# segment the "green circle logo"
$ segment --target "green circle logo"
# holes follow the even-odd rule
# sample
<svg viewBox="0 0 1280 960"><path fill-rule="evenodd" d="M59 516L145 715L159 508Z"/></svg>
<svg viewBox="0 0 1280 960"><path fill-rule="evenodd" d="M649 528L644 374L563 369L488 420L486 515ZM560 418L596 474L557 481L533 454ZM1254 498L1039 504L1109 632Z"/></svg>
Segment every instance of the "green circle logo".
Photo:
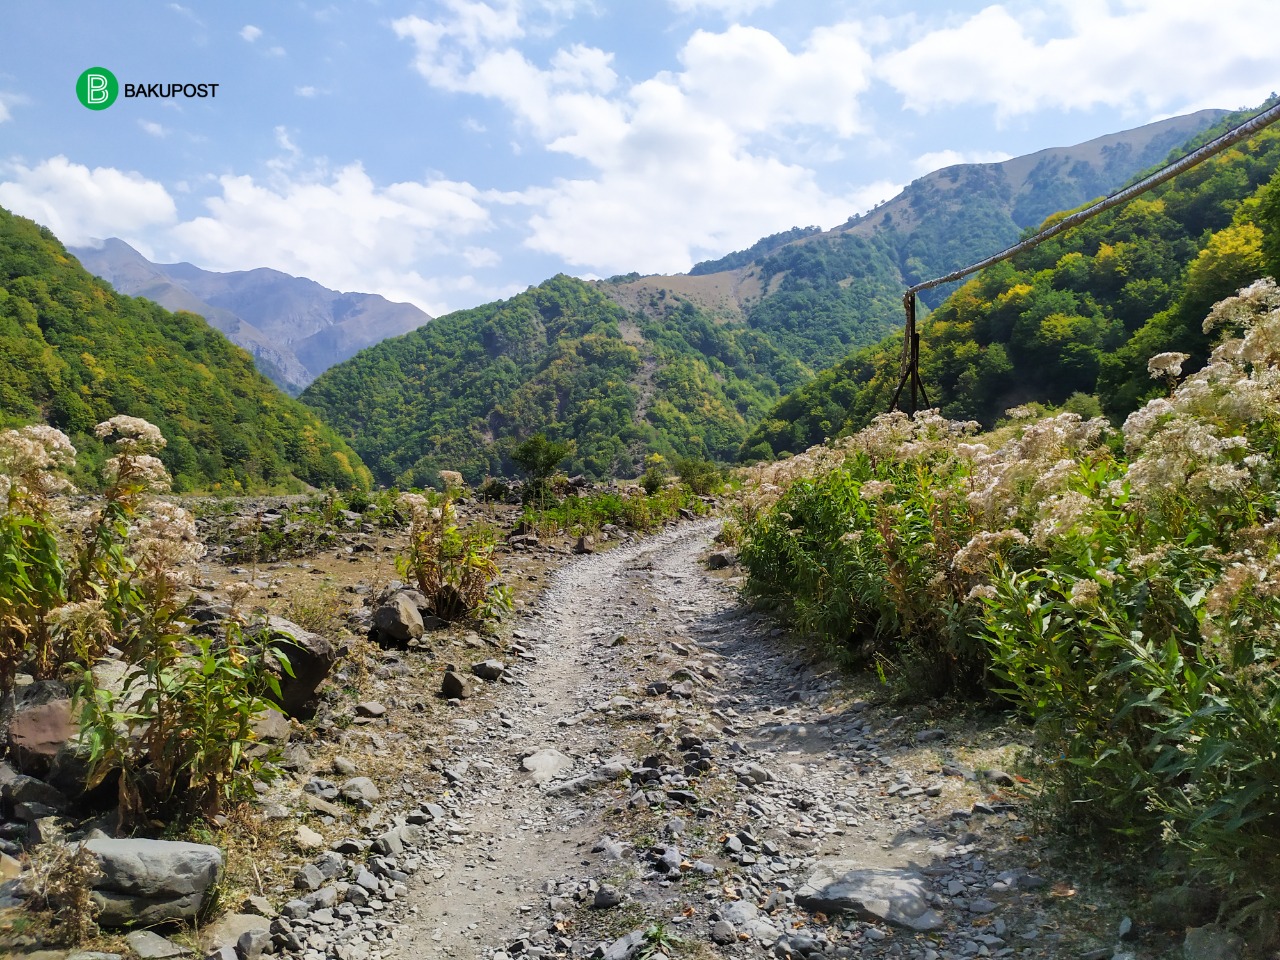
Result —
<svg viewBox="0 0 1280 960"><path fill-rule="evenodd" d="M102 67L91 67L80 74L76 86L77 97L84 107L93 110L103 110L114 104L119 92L119 86L116 78L110 70Z"/></svg>

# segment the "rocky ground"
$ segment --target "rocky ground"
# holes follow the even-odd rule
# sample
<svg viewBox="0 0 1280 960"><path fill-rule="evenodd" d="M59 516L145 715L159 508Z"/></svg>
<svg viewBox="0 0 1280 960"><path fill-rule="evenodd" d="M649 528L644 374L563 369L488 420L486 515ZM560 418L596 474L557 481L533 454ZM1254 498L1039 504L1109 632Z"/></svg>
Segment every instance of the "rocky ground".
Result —
<svg viewBox="0 0 1280 960"><path fill-rule="evenodd" d="M706 562L717 523L690 522L580 558L542 544L503 555L521 610L499 636L444 631L403 650L368 651L334 680L348 689L322 707L318 732L296 738L286 752L294 775L263 792L261 812L277 829L255 852L231 851L237 877L253 876L243 907L202 939L225 960L268 952L311 960L530 960L547 957L661 960L661 956L1151 958L1183 955L1182 922L1193 918L1173 901L1175 935L1153 928L1159 908L1129 917L1132 893L1113 893L1085 859L1057 852L1033 823L1013 765L1023 731L996 718L936 718L924 709L899 714L869 681L851 682L790 643L775 623L743 605L734 568L712 572ZM220 583L251 577L281 604L322 580L356 624L369 621L369 601L392 576L388 544L372 537L368 548L262 569L208 568ZM1235 956L1211 930L1190 944L1186 957ZM130 944L142 956L164 956L166 946Z"/></svg>

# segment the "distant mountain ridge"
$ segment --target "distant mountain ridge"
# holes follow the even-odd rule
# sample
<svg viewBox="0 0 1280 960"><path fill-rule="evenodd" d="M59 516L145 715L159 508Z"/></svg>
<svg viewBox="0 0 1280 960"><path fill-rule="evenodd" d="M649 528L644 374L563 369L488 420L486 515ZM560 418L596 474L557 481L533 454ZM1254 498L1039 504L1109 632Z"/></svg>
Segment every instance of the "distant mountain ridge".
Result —
<svg viewBox="0 0 1280 960"><path fill-rule="evenodd" d="M626 308L643 310L660 293L688 300L696 306L726 320L751 320L761 304L784 288L789 272L811 260L827 258L854 237L875 245L893 265L892 273L880 279L898 288L954 270L1015 242L1024 230L1039 225L1046 217L1117 189L1137 173L1164 160L1169 153L1226 116L1228 111L1208 109L1104 136L1071 146L1053 148L995 163L952 165L917 179L890 200L825 232L797 227L761 240L750 248L697 264L687 275L640 277L611 285L609 295ZM938 304L950 289L944 287L926 296L928 304ZM839 357L817 356L809 358L824 366Z"/></svg>
<svg viewBox="0 0 1280 960"><path fill-rule="evenodd" d="M222 273L205 270L188 263L160 264L152 262L121 239L111 238L96 247L68 248L90 272L109 282L120 294L145 297L169 309L197 313L234 342L249 351L260 370L284 390L296 395L328 368L389 337L402 335L434 319L412 304L392 302L377 294L336 292L312 280L265 268Z"/></svg>

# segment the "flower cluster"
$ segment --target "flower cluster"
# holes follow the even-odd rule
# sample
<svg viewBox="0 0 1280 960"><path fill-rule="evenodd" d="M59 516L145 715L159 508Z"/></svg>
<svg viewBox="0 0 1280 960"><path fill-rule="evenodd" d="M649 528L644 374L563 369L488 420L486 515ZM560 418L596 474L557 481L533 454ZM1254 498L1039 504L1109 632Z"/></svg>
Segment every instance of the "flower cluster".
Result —
<svg viewBox="0 0 1280 960"><path fill-rule="evenodd" d="M1038 513L1041 504L1064 492L1082 460L1101 454L1098 445L1111 429L1103 418L1085 420L1076 413L1065 412L1024 425L1013 438L994 452L974 456L968 501L981 521L989 526L1029 520Z"/></svg>
<svg viewBox="0 0 1280 960"><path fill-rule="evenodd" d="M167 442L157 427L144 419L122 415L118 415L96 425L95 435L102 439L112 438L116 449L123 453L147 453L163 448Z"/></svg>
<svg viewBox="0 0 1280 960"><path fill-rule="evenodd" d="M1148 361L1147 367L1150 375L1153 379L1174 379L1182 374L1182 365L1190 358L1188 354L1179 352L1164 352L1151 357Z"/></svg>
<svg viewBox="0 0 1280 960"><path fill-rule="evenodd" d="M76 452L68 437L57 429L42 424L0 432L0 505L0 511L7 509L17 501L32 501L34 506L44 507L51 497L71 491L71 483L58 472L74 464Z"/></svg>
<svg viewBox="0 0 1280 960"><path fill-rule="evenodd" d="M205 546L199 539L193 518L186 510L176 505L162 501L156 501L150 505L150 510L131 527L131 541L137 569L152 582L174 589L190 581L189 565L205 555Z"/></svg>
<svg viewBox="0 0 1280 960"><path fill-rule="evenodd" d="M1272 281L1263 279L1215 306L1206 320L1206 331L1224 325L1242 330L1242 336L1227 338L1214 349L1207 364L1181 382L1168 398L1154 399L1128 417L1123 429L1126 451L1132 457L1126 477L1135 496L1156 511L1165 510L1164 502L1190 493L1199 509L1221 508L1234 497L1250 497L1251 486L1269 482L1271 469L1269 424L1280 409L1280 292ZM1152 359L1154 365L1163 358L1183 355L1162 354Z"/></svg>

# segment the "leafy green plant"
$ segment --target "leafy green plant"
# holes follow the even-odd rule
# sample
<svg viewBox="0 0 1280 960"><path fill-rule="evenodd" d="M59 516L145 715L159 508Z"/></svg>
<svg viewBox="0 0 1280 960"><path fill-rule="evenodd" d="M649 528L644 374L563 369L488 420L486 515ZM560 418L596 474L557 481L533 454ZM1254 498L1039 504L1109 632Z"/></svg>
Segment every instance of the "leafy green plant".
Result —
<svg viewBox="0 0 1280 960"><path fill-rule="evenodd" d="M435 505L423 495L407 494L401 497L401 507L411 514L408 548L397 559L397 568L401 575L413 581L429 602L435 615L447 621L496 616L510 608L511 598L509 588L495 582L502 572L492 555L496 539L492 528L485 524L459 525L451 498L440 497Z"/></svg>
<svg viewBox="0 0 1280 960"><path fill-rule="evenodd" d="M665 459L659 454L649 454L646 460L646 468L639 481L640 485L648 495L652 496L656 494L666 485L670 472Z"/></svg>
<svg viewBox="0 0 1280 960"><path fill-rule="evenodd" d="M215 811L227 800L246 795L255 761L248 758L252 721L267 708L266 692L279 693L275 671L289 664L260 641L245 642L235 624L221 641L183 632L187 566L204 553L191 518L183 509L152 496L168 487L168 473L155 455L166 443L156 427L138 418L118 416L99 424L94 433L114 448L101 467L106 487L99 506L64 523L68 510L54 500L71 488L57 471L72 464L75 451L65 436L50 428L34 427L0 434L0 486L5 496L0 521L0 566L9 573L0 584L0 684L9 689L16 669L29 669L41 677L78 674L77 706L89 765L89 789L118 775L121 813L128 822L163 814L184 816ZM121 649L125 675L119 687L98 685L92 668L110 643Z"/></svg>
<svg viewBox="0 0 1280 960"><path fill-rule="evenodd" d="M225 638L153 632L140 667L126 675L119 690L99 686L87 669L80 689L82 741L88 748L90 788L118 775L119 810L127 823L158 815L183 820L193 815L215 815L231 802L252 798L254 779L270 779L274 772L249 751L257 742L252 725L280 694L275 668L289 669L287 657L260 638L244 638L239 625L231 621Z"/></svg>
<svg viewBox="0 0 1280 960"><path fill-rule="evenodd" d="M664 923L658 921L646 928L644 933L643 942L638 954L642 960L659 955L670 957L683 945L684 940Z"/></svg>
<svg viewBox="0 0 1280 960"><path fill-rule="evenodd" d="M1212 308L1204 329L1225 331L1205 366L1184 378L1187 353L1168 351L1149 357L1148 368L1165 392L1129 416L1118 436L1101 420L1015 407L1006 426L986 437L969 439L968 427L927 412L916 417L884 416L849 439L759 470L744 496L748 592L785 609L831 652L890 657L893 670L928 695L942 676L948 688L991 688L1034 723L1044 795L1062 824L1091 835L1125 840L1126 850L1179 850L1195 873L1216 883L1258 921L1274 916L1280 897L1280 807L1274 787L1280 768L1280 475L1280 288L1262 280Z"/></svg>

